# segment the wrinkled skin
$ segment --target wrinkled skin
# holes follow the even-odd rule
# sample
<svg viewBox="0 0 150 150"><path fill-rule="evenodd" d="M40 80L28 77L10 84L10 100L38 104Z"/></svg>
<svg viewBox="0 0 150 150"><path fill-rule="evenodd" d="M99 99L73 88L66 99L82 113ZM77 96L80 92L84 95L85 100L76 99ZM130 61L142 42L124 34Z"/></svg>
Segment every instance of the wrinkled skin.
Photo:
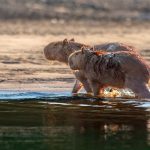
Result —
<svg viewBox="0 0 150 150"><path fill-rule="evenodd" d="M79 78L79 74L82 73L85 78L89 83L93 93L94 93L94 96L98 96L100 91L104 88L108 87L109 86L119 88L127 88L132 90L138 98L150 98L150 93L147 86L149 81L150 74L149 73L149 67L140 56L132 52L133 53L126 52L102 53L96 54L98 53L90 51L85 49L80 51L75 52L69 56L69 65L72 70L78 70L80 71L75 71L75 75L79 80L83 81L83 79Z"/></svg>
<svg viewBox="0 0 150 150"><path fill-rule="evenodd" d="M49 60L56 60L62 62L66 64L68 64L68 58L70 54L81 49L83 46L94 50L107 51L107 52L124 51L135 51L135 48L122 43L108 43L96 45L92 47L93 46L89 46L82 43L75 42L74 39L69 40L65 39L62 41L53 42L47 45L44 49L44 53L45 57ZM82 84L86 91L87 92L91 93L92 92L91 88L89 88L88 82L85 80L83 79L85 78L83 74L83 73L78 72L77 75L78 73L77 77L80 79L78 80L80 81L75 81L74 87L73 88L72 93L77 93L82 87L81 83L80 82L82 78L83 80Z"/></svg>

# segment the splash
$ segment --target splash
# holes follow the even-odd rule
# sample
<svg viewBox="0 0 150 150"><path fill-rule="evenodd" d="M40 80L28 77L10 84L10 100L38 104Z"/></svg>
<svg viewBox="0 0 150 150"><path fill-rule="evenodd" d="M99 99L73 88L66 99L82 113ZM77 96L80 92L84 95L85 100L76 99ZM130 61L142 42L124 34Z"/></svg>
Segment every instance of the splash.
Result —
<svg viewBox="0 0 150 150"><path fill-rule="evenodd" d="M104 91L104 93L101 93L101 97L116 98L116 97L119 98L117 97L126 98L135 98L135 96L132 91L128 90L129 89L125 89L121 90L117 89L106 88Z"/></svg>

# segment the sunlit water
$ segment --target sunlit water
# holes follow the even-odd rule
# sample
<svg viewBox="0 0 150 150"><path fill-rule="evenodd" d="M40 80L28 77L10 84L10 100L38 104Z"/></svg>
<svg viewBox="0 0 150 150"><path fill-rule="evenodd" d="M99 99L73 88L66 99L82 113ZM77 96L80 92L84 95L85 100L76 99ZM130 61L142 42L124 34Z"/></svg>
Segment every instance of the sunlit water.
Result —
<svg viewBox="0 0 150 150"><path fill-rule="evenodd" d="M150 150L150 101L146 100L126 99L122 99L118 98L114 99L96 99L85 95L73 96L68 92L64 93L33 92L19 92L1 91L0 94L0 150Z"/></svg>

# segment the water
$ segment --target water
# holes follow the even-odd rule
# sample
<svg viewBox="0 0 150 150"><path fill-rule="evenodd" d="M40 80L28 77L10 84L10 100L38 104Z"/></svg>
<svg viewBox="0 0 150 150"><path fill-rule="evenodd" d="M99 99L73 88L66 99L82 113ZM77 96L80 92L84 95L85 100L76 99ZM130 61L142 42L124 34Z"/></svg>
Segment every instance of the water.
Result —
<svg viewBox="0 0 150 150"><path fill-rule="evenodd" d="M85 95L72 96L68 93L29 92L19 92L1 91L0 94L0 150L150 150L150 101L144 100L139 101L135 99L94 99Z"/></svg>

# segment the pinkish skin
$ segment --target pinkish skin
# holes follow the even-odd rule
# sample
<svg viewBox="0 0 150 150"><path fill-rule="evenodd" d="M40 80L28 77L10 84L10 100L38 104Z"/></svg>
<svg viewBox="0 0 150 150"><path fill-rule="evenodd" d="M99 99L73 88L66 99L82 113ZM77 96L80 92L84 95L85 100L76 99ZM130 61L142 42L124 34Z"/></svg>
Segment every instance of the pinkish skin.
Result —
<svg viewBox="0 0 150 150"><path fill-rule="evenodd" d="M70 54L81 49L83 47L92 48L90 49L97 50L110 52L121 51L135 51L135 48L126 44L115 42L117 43L106 43L93 46L89 46L82 43L76 42L72 39L70 40L64 39L63 41L59 41L50 43L44 48L44 54L46 58L46 59L51 60L56 60L62 62L66 64L68 64L68 58ZM72 93L78 93L79 89L80 90L83 86L87 93L91 93L92 91L87 81L82 73L78 73L77 78L79 80L76 80L74 86L72 90ZM82 85L81 83L80 81L82 81Z"/></svg>

